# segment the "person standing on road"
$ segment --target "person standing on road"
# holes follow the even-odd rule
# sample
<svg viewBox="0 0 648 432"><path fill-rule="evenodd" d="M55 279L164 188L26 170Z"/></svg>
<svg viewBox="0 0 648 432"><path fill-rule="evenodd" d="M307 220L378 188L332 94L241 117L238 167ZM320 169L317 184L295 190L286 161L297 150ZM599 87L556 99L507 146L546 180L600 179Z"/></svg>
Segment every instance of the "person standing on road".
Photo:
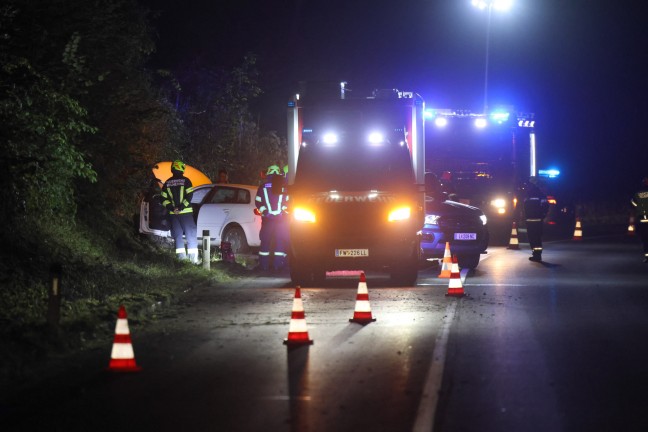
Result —
<svg viewBox="0 0 648 432"><path fill-rule="evenodd" d="M644 258L644 263L648 263L648 176L642 179L642 186L640 190L635 193L631 201L632 205L635 207L636 217L635 216L637 230L639 233L643 244Z"/></svg>
<svg viewBox="0 0 648 432"><path fill-rule="evenodd" d="M195 221L193 215L193 209L191 205L191 200L193 193L193 186L191 180L184 176L185 165L181 160L177 160L172 163L171 168L172 176L164 183L161 194L163 200L162 204L168 209L171 225L171 233L175 241L176 255L180 260L188 259L193 263L197 263L198 248L197 245L197 230ZM187 245L186 252L183 235L186 237Z"/></svg>
<svg viewBox="0 0 648 432"><path fill-rule="evenodd" d="M281 270L286 266L287 246L287 219L288 197L284 190L285 179L278 165L272 165L267 169L265 181L258 188L255 200L256 206L262 217L262 225L260 233L259 268L263 271L268 271L270 267L270 254L274 254L274 261L273 265L275 270Z"/></svg>
<svg viewBox="0 0 648 432"><path fill-rule="evenodd" d="M528 259L535 262L541 262L543 249L542 245L543 221L548 211L548 203L546 195L541 190L538 186L536 177L531 177L523 188L524 198L524 207L525 219L530 246L532 250L532 256Z"/></svg>

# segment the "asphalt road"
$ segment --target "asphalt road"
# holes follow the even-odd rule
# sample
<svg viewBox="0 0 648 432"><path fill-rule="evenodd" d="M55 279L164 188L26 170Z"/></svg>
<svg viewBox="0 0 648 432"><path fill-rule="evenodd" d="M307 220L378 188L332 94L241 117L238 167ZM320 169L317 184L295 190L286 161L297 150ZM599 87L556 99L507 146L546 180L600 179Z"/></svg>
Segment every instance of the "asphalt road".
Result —
<svg viewBox="0 0 648 432"><path fill-rule="evenodd" d="M511 251L501 247L490 248L477 270L465 276L463 299L446 297L448 281L436 278L437 269L421 271L417 287L389 287L387 278L368 273L369 300L375 321L364 326L349 322L354 312L358 281L357 277L330 279L324 287L302 289L307 328L314 345L288 350L282 342L287 336L295 291L286 275L254 277L238 282L190 290L178 305L163 309L163 319L148 329L131 328L136 361L144 370L135 374L105 373L111 346L70 359L68 367L3 407L2 430L347 431L362 429L381 431L571 431L648 430L648 347L648 265L642 263L638 240L619 236L547 243L543 263L528 262L529 250Z"/></svg>

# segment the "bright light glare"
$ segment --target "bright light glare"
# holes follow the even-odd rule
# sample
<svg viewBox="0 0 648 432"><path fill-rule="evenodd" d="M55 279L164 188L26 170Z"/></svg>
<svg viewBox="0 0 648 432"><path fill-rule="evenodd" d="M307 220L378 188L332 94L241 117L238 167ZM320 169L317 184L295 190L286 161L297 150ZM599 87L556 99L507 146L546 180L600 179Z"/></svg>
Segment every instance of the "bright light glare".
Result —
<svg viewBox="0 0 648 432"><path fill-rule="evenodd" d="M384 136L382 133L378 132L371 132L368 137L368 141L372 144L375 145L380 144L384 142Z"/></svg>
<svg viewBox="0 0 648 432"><path fill-rule="evenodd" d="M294 209L293 214L295 221L314 223L316 222L315 214L309 210L302 208L298 207Z"/></svg>
<svg viewBox="0 0 648 432"><path fill-rule="evenodd" d="M504 208L498 208L497 211L498 214L504 214L506 213L506 209Z"/></svg>
<svg viewBox="0 0 648 432"><path fill-rule="evenodd" d="M389 213L388 220L390 222L404 220L410 219L411 211L410 207L402 207L394 210Z"/></svg>
<svg viewBox="0 0 648 432"><path fill-rule="evenodd" d="M491 205L497 208L505 208L506 206L506 201L503 199L499 198L491 201Z"/></svg>
<svg viewBox="0 0 648 432"><path fill-rule="evenodd" d="M488 7L492 7L498 10L502 10L504 11L510 9L512 6L513 0L472 0L472 5L482 10Z"/></svg>
<svg viewBox="0 0 648 432"><path fill-rule="evenodd" d="M480 128L485 128L487 125L487 120L484 118L477 118L475 121L475 127Z"/></svg>
<svg viewBox="0 0 648 432"><path fill-rule="evenodd" d="M448 122L447 118L443 117L437 117L435 120L435 125L438 127L445 127L448 123Z"/></svg>
<svg viewBox="0 0 648 432"><path fill-rule="evenodd" d="M330 132L323 135L322 139L323 143L328 145L332 145L337 143L338 142L338 138L337 134Z"/></svg>
<svg viewBox="0 0 648 432"><path fill-rule="evenodd" d="M480 219L481 219L483 225L486 225L487 223L487 219L486 215L480 215Z"/></svg>
<svg viewBox="0 0 648 432"><path fill-rule="evenodd" d="M439 215L436 215L430 214L425 216L425 220L424 222L425 224L434 225L438 225L438 223Z"/></svg>

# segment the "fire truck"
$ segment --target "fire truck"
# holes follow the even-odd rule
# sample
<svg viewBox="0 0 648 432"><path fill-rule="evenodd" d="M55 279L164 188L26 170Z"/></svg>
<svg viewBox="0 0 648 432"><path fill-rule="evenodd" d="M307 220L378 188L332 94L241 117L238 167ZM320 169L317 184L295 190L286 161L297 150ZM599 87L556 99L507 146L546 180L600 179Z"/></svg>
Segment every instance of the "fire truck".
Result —
<svg viewBox="0 0 648 432"><path fill-rule="evenodd" d="M488 218L492 243L506 243L512 222L517 218L519 210L517 193L520 185L536 174L536 148L535 119L533 114L516 112L512 107L500 107L487 114L478 114L463 110L445 109L426 109L426 142L427 168L439 177L453 200L480 208Z"/></svg>
<svg viewBox="0 0 648 432"><path fill-rule="evenodd" d="M377 90L365 97L349 97L343 82L337 88L306 87L288 102L288 153L289 157L288 190L290 197L290 269L293 282L303 286L324 281L328 270L376 270L388 272L395 284L410 285L415 283L419 269L421 228L424 222L425 182L424 101L418 94L391 89Z"/></svg>

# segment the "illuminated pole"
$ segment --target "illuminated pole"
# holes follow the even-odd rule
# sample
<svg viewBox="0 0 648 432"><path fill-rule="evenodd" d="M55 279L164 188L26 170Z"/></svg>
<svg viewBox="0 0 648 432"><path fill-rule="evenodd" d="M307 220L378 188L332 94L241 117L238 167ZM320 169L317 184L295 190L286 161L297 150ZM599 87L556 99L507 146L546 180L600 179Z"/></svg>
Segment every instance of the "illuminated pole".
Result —
<svg viewBox="0 0 648 432"><path fill-rule="evenodd" d="M506 10L510 8L513 0L472 0L472 5L482 10L487 9L487 24L486 33L485 56L485 66L484 89L484 96L483 113L486 114L488 107L488 83L489 61L490 32L491 25L492 9L494 8L500 10Z"/></svg>

